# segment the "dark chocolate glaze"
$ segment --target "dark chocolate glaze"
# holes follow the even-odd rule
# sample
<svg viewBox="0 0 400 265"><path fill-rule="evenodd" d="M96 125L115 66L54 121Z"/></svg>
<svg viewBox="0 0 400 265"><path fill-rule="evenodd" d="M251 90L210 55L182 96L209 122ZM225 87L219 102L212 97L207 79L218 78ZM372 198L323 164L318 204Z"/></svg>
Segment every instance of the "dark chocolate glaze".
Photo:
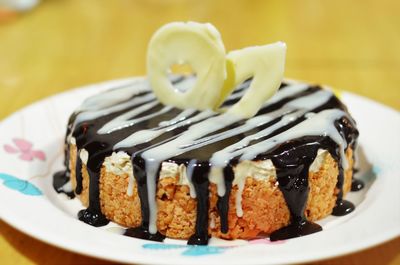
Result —
<svg viewBox="0 0 400 265"><path fill-rule="evenodd" d="M100 162L99 158L103 157L102 151L92 154L93 159L88 159L87 165L87 169L89 177L89 208L82 210L78 213L79 220L94 226L102 226L108 224L108 219L102 214L100 205L99 192L99 179L102 162ZM91 148L96 148L97 147L99 151L105 146L104 144L96 141L90 143L92 147L87 150L92 150ZM79 170L77 167L75 173Z"/></svg>
<svg viewBox="0 0 400 265"><path fill-rule="evenodd" d="M133 155L132 158L133 170L137 185L141 206L141 210L142 222L141 226L129 230L128 235L134 237L134 235L138 235L139 238L144 239L156 241L163 241L164 237L157 232L157 234L151 234L149 231L149 206L147 188L147 183L145 161L139 156ZM156 170L160 172L160 169Z"/></svg>
<svg viewBox="0 0 400 265"><path fill-rule="evenodd" d="M317 232L322 231L322 227L317 224L305 220L297 222L293 221L289 224L289 225L278 230L273 232L270 236L270 241L275 241L282 240L308 235Z"/></svg>
<svg viewBox="0 0 400 265"><path fill-rule="evenodd" d="M67 170L63 170L63 171L56 172L53 176L53 187L57 193L63 193L67 195L71 199L75 197L75 193L72 191L65 191L63 188L64 185L68 182L69 182L70 178L69 172Z"/></svg>
<svg viewBox="0 0 400 265"><path fill-rule="evenodd" d="M335 206L333 209L332 215L337 216L343 216L348 214L352 212L355 208L354 204L346 200L340 199L338 198Z"/></svg>
<svg viewBox="0 0 400 265"><path fill-rule="evenodd" d="M76 158L76 163L75 167L76 171L75 170L76 178L76 184L75 193L77 194L81 194L82 190L82 180L83 182L82 175L82 169L81 171L82 166L82 162L80 158L78 152Z"/></svg>
<svg viewBox="0 0 400 265"><path fill-rule="evenodd" d="M208 235L208 223L209 201L209 182L208 175L210 170L210 166L208 162L204 162L202 163L195 163L193 171L192 182L196 192L197 200L197 208L195 232L189 239L188 242L189 245L207 245L209 236Z"/></svg>
<svg viewBox="0 0 400 265"><path fill-rule="evenodd" d="M364 183L363 181L356 178L353 178L352 181L351 187L351 191L355 192L356 191L362 190L364 187Z"/></svg>
<svg viewBox="0 0 400 265"><path fill-rule="evenodd" d="M124 233L125 236L128 236L136 238L149 240L153 241L162 242L165 238L165 236L158 232L156 234L152 234L149 232L147 227L139 226L140 227L130 228L126 229Z"/></svg>
<svg viewBox="0 0 400 265"><path fill-rule="evenodd" d="M228 166L223 169L223 171L225 182L225 191L226 189L224 196L220 197L219 195L217 203L217 208L220 218L221 225L221 229L220 229L222 233L227 233L229 228L228 225L229 200L229 199L232 187L232 183L234 179L234 172L232 166Z"/></svg>
<svg viewBox="0 0 400 265"><path fill-rule="evenodd" d="M166 132L152 140L132 147L113 149L116 144L139 130L151 130L163 128L158 123L175 118L182 110L175 108L149 119L106 134L97 134L98 130L111 120L120 115L157 99L151 99L144 103L93 119L74 124L78 113L74 113L70 118L67 135L71 134L76 140L77 155L83 148L90 154L86 165L89 175L89 207L79 212L79 219L89 224L96 226L105 225L108 221L101 212L99 196L99 182L100 170L104 159L115 151L124 151L132 156L133 171L137 185L141 206L142 223L139 227L128 229L125 235L152 240L161 241L165 238L158 232L152 235L149 231L149 208L147 180L145 162L142 156L144 151L171 140L177 137L188 128L191 124L179 127ZM301 236L316 232L322 229L319 225L309 222L304 214L309 190L308 176L309 168L317 155L318 149L327 150L338 164L339 172L337 186L339 192L334 214L341 215L351 212L354 207L350 202L343 200L343 169L341 165L341 158L338 145L328 136L306 136L296 139L292 139L254 157L253 161L271 159L276 169L279 187L283 194L291 215L291 221L289 225L278 230L271 234L271 240L278 240ZM196 192L197 210L195 232L190 238L187 244L203 245L208 243L209 184L208 175L210 168L209 160L212 154L249 136L273 125L280 121L282 117L278 117L264 125L206 145L170 158L166 161L188 165L191 160L195 159L196 163L193 169L192 181ZM218 198L217 209L221 222L221 233L228 233L228 222L229 198L234 176L233 169L239 162L239 158L233 158L223 170L225 182L226 192L224 196ZM336 128L349 147L355 147L358 132L354 122L348 114L334 122ZM307 89L283 98L260 109L256 115L261 115L280 109L287 103L298 98L313 94L322 88L310 85ZM329 109L340 109L347 112L346 108L333 94L326 103L308 112L316 113ZM306 116L302 117L274 131L269 135L248 143L251 145L261 141L265 141L274 136L289 129L305 120ZM164 106L159 103L140 115L144 116L161 110ZM251 80L247 80L232 93L241 93L246 90ZM82 177L78 174L75 192L79 194L82 189ZM244 124L246 120L241 120L215 133L234 128ZM66 179L67 173L62 181L59 175L55 175L56 190ZM228 98L222 106L230 106L239 100ZM69 150L66 150L65 163L67 169L69 164ZM75 166L76 171L80 172L81 162L77 162ZM138 94L134 97L148 95L151 91ZM129 101L133 98L127 98L125 102ZM175 80L181 82L183 78ZM77 161L81 160L78 154ZM195 112L190 117L199 113Z"/></svg>

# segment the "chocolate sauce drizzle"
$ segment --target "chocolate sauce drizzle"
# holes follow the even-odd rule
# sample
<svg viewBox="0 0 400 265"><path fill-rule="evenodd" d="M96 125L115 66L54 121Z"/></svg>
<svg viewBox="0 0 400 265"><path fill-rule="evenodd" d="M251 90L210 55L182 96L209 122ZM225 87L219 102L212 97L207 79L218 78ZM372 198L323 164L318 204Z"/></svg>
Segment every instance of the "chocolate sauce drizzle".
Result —
<svg viewBox="0 0 400 265"><path fill-rule="evenodd" d="M229 199L231 192L232 187L232 183L234 179L234 175L233 166L224 167L223 172L225 183L225 191L226 189L224 196L220 197L221 196L218 197L217 206L218 213L220 217L221 228L220 229L222 233L227 233L229 228L228 225L229 200Z"/></svg>
<svg viewBox="0 0 400 265"><path fill-rule="evenodd" d="M356 191L362 190L364 187L364 182L356 178L353 178L352 181L351 187L351 191L355 192Z"/></svg>
<svg viewBox="0 0 400 265"><path fill-rule="evenodd" d="M208 214L203 213L208 213L209 209L209 181L208 177L210 169L210 166L208 162L204 162L202 163L196 163L194 166L193 176L192 180L197 196L197 209L196 220L195 233L189 238L188 243L190 245L207 245L209 236L208 235Z"/></svg>
<svg viewBox="0 0 400 265"><path fill-rule="evenodd" d="M63 188L65 184L67 184L70 180L70 173L66 170L62 170L64 171L59 171L54 174L53 177L53 187L57 193L62 193L66 194L69 198L73 199L75 196L75 194L73 190L69 191L67 191Z"/></svg>
<svg viewBox="0 0 400 265"><path fill-rule="evenodd" d="M79 211L78 218L91 225L100 226L109 223L101 211L99 195L99 179L101 166L106 157L117 151L123 151L132 156L133 173L136 181L141 205L142 224L138 227L128 229L124 235L161 242L166 237L158 232L152 234L149 229L150 221L149 186L145 160L142 155L145 151L180 137L192 124L202 122L207 116L194 122L177 126L172 130L167 130L153 139L133 146L115 148L116 144L138 131L143 130L156 131L164 128L161 122L172 120L183 111L172 107L167 109L153 97L149 89L125 99L115 105L120 105L145 96L142 102L116 111L105 112L98 116L77 122L78 116L85 111L81 110L71 116L67 130L66 147L70 144L68 140L71 136L76 140L77 152L75 169L76 175L76 183L75 194L82 193L82 161L78 154L84 149L89 153L88 160L85 164L89 174L89 208ZM309 191L308 175L310 166L316 158L319 149L327 150L338 164L339 172L337 184L338 192L336 205L333 211L333 215L343 215L352 211L355 205L343 199L343 170L340 146L327 135L306 135L274 145L276 146L253 157L254 161L270 159L275 167L280 190L283 194L291 215L290 224L274 232L269 236L272 241L307 235L322 230L320 226L307 220L304 213ZM203 144L196 148L181 152L175 156L168 158L168 161L187 165L194 162L191 180L196 193L197 209L195 232L188 240L188 244L199 245L206 245L208 241L209 182L210 160L212 155L246 137L278 124L288 112L285 112L271 121L246 131ZM354 122L348 114L345 106L332 94L327 101L322 103L316 108L306 111L296 119L260 138L250 141L249 146L268 140L308 119L308 115L332 109L343 110L344 116L334 121L335 127L349 148L355 146L358 133ZM218 197L217 209L221 222L221 233L228 233L229 198L234 178L234 167L242 161L236 156L223 169L225 191L224 195ZM308 86L294 93L290 93L261 108L256 116L278 111L292 101L318 93L322 89L317 86ZM103 134L97 133L106 124L123 114L136 109L148 106L147 110L132 119L136 119L159 112L159 115L153 115L151 119L144 119ZM67 170L54 176L54 186L58 193L69 178L69 150L66 150L65 163ZM247 80L235 90L233 94L224 102L223 106L230 106L240 99L240 94L245 92L251 80ZM245 125L246 120L239 120L223 129L202 137L211 139L219 133ZM187 121L201 112L195 111L182 119ZM174 82L178 85L186 78L177 78ZM281 90L290 85L282 83ZM156 174L155 185L157 184L159 174ZM124 85L113 89L121 89L128 85ZM300 109L292 109L292 113ZM208 117L219 115L215 113Z"/></svg>

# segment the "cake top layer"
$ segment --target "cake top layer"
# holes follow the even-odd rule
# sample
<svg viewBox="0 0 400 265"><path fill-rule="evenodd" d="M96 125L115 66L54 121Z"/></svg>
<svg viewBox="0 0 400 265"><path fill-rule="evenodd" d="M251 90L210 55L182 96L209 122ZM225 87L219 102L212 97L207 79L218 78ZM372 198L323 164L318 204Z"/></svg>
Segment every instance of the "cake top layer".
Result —
<svg viewBox="0 0 400 265"><path fill-rule="evenodd" d="M147 80L139 80L123 87L114 88L86 100L78 110L72 115L68 126L79 148L84 148L91 154L96 153L96 149L115 151L125 151L131 155L141 153L144 158L157 157L161 162L170 159L176 160L195 159L202 161L210 161L213 166L224 167L231 159L252 160L272 149L276 146L297 138L308 136L328 136L344 149L354 139L343 139L334 127L335 121L343 118L347 119L353 123L345 107L331 91L301 83L293 84L284 83L276 95L266 102L254 117L249 119L243 119L227 113L218 113L210 110L200 111L192 109L182 110L161 104L154 95ZM252 80L247 80L235 89L222 105L228 107L234 104L243 96ZM195 81L195 77L174 77L172 82L179 88L190 87Z"/></svg>
<svg viewBox="0 0 400 265"><path fill-rule="evenodd" d="M338 201L341 202L343 179L343 172L348 166L345 150L349 147L354 147L358 133L353 120L342 103L331 91L302 83L283 83L277 93L263 104L254 117L247 119L225 112L216 112L209 110L180 109L161 104L152 92L150 85L146 79L139 79L131 84L114 88L86 100L78 110L71 116L68 127L67 139L76 145L80 153L84 154L85 160L91 179L98 181L100 169L106 157L117 151L124 151L131 156L134 174L139 192L148 195L141 200L144 223L151 235L157 233L156 222L157 206L155 201L156 183L162 162L172 162L186 165L188 181L195 186L200 185L196 193L201 197L207 199L205 191L209 187L200 184L209 182L209 178L218 179L217 187L222 198L229 193L234 174L234 166L241 161L270 159L277 170L277 178L294 220L305 220L304 211L308 190L308 170L320 149L327 150L337 162L339 167L338 186L339 190ZM252 80L247 80L236 88L221 106L228 107L236 103L246 92ZM195 81L195 77L172 77L172 82L176 87L184 89L191 86ZM100 209L98 199L95 188L91 188L92 202L97 205L94 209ZM205 214L208 210L200 209L197 214Z"/></svg>

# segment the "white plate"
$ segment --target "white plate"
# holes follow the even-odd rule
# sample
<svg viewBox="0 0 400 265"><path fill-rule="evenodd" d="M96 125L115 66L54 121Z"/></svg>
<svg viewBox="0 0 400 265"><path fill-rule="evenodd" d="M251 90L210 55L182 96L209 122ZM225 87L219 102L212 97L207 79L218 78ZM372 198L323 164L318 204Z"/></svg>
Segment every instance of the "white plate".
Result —
<svg viewBox="0 0 400 265"><path fill-rule="evenodd" d="M118 229L115 223L102 228L96 228L77 221L76 214L82 207L79 201L66 199L64 195L57 194L51 186L52 173L62 169L62 146L68 116L80 103L84 98L99 91L125 83L130 83L134 79L125 79L91 86L50 97L23 109L3 121L0 126L0 215L3 220L18 229L36 238L61 248L87 255L122 262L154 264L256 264L299 263L342 255L381 243L400 235L400 191L400 115L396 111L367 99L348 93L343 93L342 98L357 122L360 132L359 144L365 155L359 158L361 171L357 176L366 182L366 186L362 191L350 193L347 198L358 206L354 212L344 217L329 217L319 222L323 227L324 231L304 237L273 243L266 239L250 241L212 241L209 246L186 246L184 241L170 240L160 243L126 237L115 233Z"/></svg>

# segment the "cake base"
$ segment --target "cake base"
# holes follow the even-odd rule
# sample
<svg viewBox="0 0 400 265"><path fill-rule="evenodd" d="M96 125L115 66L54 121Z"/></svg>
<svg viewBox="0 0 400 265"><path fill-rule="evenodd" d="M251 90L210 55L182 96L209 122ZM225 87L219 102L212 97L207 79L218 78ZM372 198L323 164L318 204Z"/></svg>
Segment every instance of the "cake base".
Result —
<svg viewBox="0 0 400 265"><path fill-rule="evenodd" d="M251 239L261 235L268 235L290 223L290 213L275 176L269 176L265 179L260 180L250 175L245 179L245 183L241 196L241 205L243 212L243 216L238 216L236 198L239 191L238 185L233 185L229 199L228 222L228 233L221 233L221 220L218 213L217 206L218 195L216 185L211 183L209 187L210 194L209 205L209 234L215 237L226 239ZM190 196L190 189L188 185L182 185L179 180L179 174L165 176L159 179L157 186L157 227L159 232L169 238L187 239L195 233L196 214L197 200ZM141 207L136 185L134 185L132 195L128 195L129 176L127 173L121 174L116 174L107 170L103 163L99 181L100 193L100 204L102 213L110 220L123 226L130 227L137 227L141 225ZM308 221L312 222L323 218L331 214L335 206L339 190L336 186L338 174L338 165L328 152L324 157L318 170L309 172L308 180L310 189L304 214ZM84 163L81 168L82 176L82 192L77 196L86 208L89 204L89 175ZM352 148L347 148L346 155L349 162L349 167L344 173L343 195L350 191L352 179L353 155ZM75 191L77 181L75 169L77 154L76 146L70 144L70 168L72 185Z"/></svg>

